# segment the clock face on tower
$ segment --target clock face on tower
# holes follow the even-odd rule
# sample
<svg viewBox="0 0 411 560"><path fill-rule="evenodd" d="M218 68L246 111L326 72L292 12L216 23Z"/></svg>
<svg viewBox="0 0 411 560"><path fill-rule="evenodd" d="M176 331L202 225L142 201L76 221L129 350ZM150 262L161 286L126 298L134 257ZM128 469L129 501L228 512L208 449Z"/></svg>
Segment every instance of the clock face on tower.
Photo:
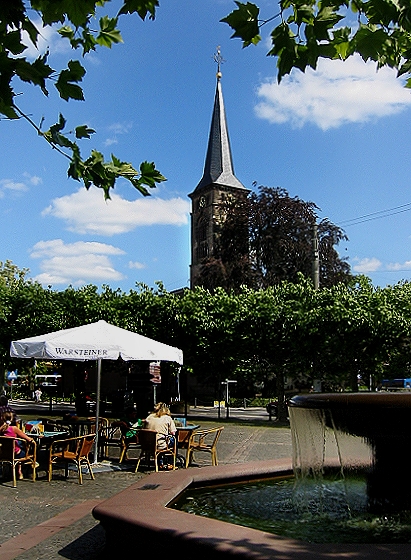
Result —
<svg viewBox="0 0 411 560"><path fill-rule="evenodd" d="M201 196L199 200L199 206L200 208L204 208L206 204L206 200L204 196Z"/></svg>

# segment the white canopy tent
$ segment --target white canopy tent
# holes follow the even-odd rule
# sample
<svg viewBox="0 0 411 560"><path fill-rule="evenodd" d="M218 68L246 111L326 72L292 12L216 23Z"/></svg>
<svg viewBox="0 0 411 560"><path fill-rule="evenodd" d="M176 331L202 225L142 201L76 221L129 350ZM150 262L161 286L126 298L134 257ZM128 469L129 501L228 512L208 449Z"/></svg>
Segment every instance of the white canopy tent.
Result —
<svg viewBox="0 0 411 560"><path fill-rule="evenodd" d="M126 361L171 361L183 365L183 354L180 349L158 342L138 334L110 324L103 320L97 322L11 342L10 355L17 358L27 358L59 360L86 361L97 360L96 417L96 440L94 456L94 462L97 462L98 440L98 420L100 409L101 366L102 360L116 360L120 357Z"/></svg>

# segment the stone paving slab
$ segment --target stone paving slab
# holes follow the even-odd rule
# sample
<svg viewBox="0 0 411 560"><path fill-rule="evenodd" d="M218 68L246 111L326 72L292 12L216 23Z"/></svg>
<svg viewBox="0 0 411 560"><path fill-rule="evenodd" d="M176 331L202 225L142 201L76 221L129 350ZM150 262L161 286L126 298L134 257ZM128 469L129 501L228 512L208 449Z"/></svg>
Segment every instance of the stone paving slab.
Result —
<svg viewBox="0 0 411 560"><path fill-rule="evenodd" d="M100 560L104 544L104 531L91 515L92 505L97 501L104 500L125 489L142 477L148 476L150 471L139 472L107 470L103 468L103 472L96 472L94 482L85 474L83 486L78 485L77 473L72 472L67 480L58 477L58 470L51 484L46 479L45 472L40 470L38 480L34 483L29 479L18 481L17 488L13 488L10 481L0 480L0 560L45 560L66 558L70 560ZM240 463L257 460L291 457L291 437L289 428L273 426L251 426L220 422L208 422L204 420L200 422L203 427L225 425L218 444L218 458L220 464ZM210 458L208 454L197 454L195 458L197 466L210 465ZM130 466L134 467L135 463L131 459L134 453L130 451Z"/></svg>

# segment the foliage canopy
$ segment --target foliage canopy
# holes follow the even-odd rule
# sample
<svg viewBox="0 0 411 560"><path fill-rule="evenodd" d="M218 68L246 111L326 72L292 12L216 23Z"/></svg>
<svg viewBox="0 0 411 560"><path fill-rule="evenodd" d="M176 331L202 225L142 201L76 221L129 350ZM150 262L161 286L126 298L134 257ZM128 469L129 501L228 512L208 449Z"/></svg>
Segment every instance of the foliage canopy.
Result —
<svg viewBox="0 0 411 560"><path fill-rule="evenodd" d="M409 0L279 0L278 10L267 17L260 16L260 9L255 3L235 1L237 8L222 20L234 30L232 37L241 38L244 47L261 42L261 28L275 20L278 23L271 32L271 47L267 54L277 57L278 82L295 67L304 72L307 67L316 68L319 58L338 59L345 60L357 52L365 61L371 60L377 63L378 68L385 66L397 69L399 75L411 76L411 6ZM407 77L407 87L411 87L411 77Z"/></svg>
<svg viewBox="0 0 411 560"><path fill-rule="evenodd" d="M36 49L42 32L37 21L41 21L41 26L59 26L58 33L69 42L73 55L76 50L83 57L100 47L110 47L123 41L118 26L120 15L136 13L143 21L147 18L154 19L158 0L124 0L116 17L101 16L97 22L97 11L111 0L16 0L12 2L0 1L0 114L9 119L25 118L49 145L69 160L68 176L83 183L87 189L92 185L103 189L105 199L110 198L110 192L118 178L125 178L143 195L149 195L149 190L165 179L152 162L143 161L137 170L131 163L125 162L112 154L110 161L105 161L103 154L93 149L87 158L82 157L78 140L91 138L95 131L86 125L75 126L73 134L66 130L66 120L61 113L58 121L47 130L42 130L42 123L36 124L32 117L21 110L15 98L21 93L15 90L19 81L38 87L47 98L53 85L61 99L80 101L85 100L81 84L87 72L79 59L68 60L66 69L56 70L49 65L49 51L40 54L32 61L25 53L29 41Z"/></svg>
<svg viewBox="0 0 411 560"><path fill-rule="evenodd" d="M248 396L262 387L264 396L277 396L282 403L289 381L297 385L318 378L331 390L357 390L360 375L365 384L375 388L382 378L411 377L410 345L411 341L411 283L406 282L386 288L374 288L366 277L357 277L346 284L341 283L316 291L310 281L300 278L299 283L283 282L265 289L243 288L235 293L218 288L212 292L200 287L179 295L167 292L160 284L156 290L141 285L127 293L105 286L100 293L93 284L76 289L70 287L60 292L44 289L11 263L0 264L0 361L3 370L27 367L30 360L13 362L9 355L11 340L77 326L102 319L119 326L182 349L184 354L184 370L192 372L210 394L217 396L221 388L221 380L228 378L237 380L237 396Z"/></svg>
<svg viewBox="0 0 411 560"><path fill-rule="evenodd" d="M296 196L292 198L285 189L260 186L258 192L250 192L248 197L240 197L228 200L223 209L224 219L220 220L214 255L204 260L197 283L209 289L221 286L228 290L238 290L244 285L257 289L276 285L284 281L298 283L301 275L307 279L312 278L313 256L313 227L318 221L317 213L319 209L315 203L304 201ZM318 222L318 238L321 287L327 287L351 280L350 267L347 261L339 256L336 247L341 241L348 240L343 230L326 218Z"/></svg>

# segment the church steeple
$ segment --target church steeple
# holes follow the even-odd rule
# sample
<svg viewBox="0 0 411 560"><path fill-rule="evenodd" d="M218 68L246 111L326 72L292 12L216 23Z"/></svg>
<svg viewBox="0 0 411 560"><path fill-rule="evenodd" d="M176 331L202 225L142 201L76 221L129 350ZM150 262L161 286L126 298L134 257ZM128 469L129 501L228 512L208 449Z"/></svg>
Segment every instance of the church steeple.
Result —
<svg viewBox="0 0 411 560"><path fill-rule="evenodd" d="M221 65L223 61L219 48L214 58L218 65L216 90L207 150L202 178L192 193L188 195L192 201L191 224L191 250L190 287L197 285L202 265L207 259L218 257L216 249L221 226L225 219L227 205L227 201L234 197L246 196L249 192L235 176L234 171L221 84Z"/></svg>
<svg viewBox="0 0 411 560"><path fill-rule="evenodd" d="M221 82L222 75L220 66L222 61L220 52L218 47L215 59L218 65L216 91L207 151L205 162L203 175L195 190L196 191L213 184L236 188L244 189L245 188L242 184L236 177L234 173L233 163L226 118Z"/></svg>

